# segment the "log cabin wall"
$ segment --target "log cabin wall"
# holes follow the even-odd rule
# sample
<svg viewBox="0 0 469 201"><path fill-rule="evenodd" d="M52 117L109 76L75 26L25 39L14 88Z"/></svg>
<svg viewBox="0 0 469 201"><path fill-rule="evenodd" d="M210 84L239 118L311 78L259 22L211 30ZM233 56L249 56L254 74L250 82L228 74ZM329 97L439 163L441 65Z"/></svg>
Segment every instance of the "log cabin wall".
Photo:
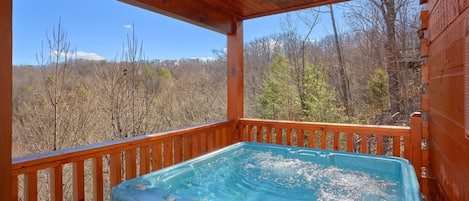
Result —
<svg viewBox="0 0 469 201"><path fill-rule="evenodd" d="M422 54L427 57L427 66L422 71L422 82L427 84L426 94L422 99L422 112L427 115L428 127L422 132L429 134L429 153L430 171L428 175L431 179L430 186L430 200L469 200L469 192L467 188L469 184L469 140L465 137L465 73L469 65L469 0L421 0L421 3L425 3L422 14L422 28L428 27L422 40Z"/></svg>

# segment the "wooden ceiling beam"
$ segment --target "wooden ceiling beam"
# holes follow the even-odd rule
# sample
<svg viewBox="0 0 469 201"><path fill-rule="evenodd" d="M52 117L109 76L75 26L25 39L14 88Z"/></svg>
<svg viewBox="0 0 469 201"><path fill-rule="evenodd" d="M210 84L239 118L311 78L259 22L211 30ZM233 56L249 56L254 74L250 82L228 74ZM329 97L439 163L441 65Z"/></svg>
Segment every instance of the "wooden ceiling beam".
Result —
<svg viewBox="0 0 469 201"><path fill-rule="evenodd" d="M223 34L232 34L235 20L235 17L231 16L225 12L221 11L211 5L209 5L203 1L185 0L120 0L120 1L142 8L152 11L174 18L200 26Z"/></svg>

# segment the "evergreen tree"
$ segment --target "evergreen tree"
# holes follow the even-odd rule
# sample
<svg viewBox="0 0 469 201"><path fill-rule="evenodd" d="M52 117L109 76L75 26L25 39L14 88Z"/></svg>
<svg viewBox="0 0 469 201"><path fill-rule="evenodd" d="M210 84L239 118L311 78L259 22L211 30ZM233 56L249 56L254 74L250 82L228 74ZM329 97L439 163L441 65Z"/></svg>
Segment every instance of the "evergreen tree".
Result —
<svg viewBox="0 0 469 201"><path fill-rule="evenodd" d="M388 86L388 76L385 70L381 69L377 69L370 77L367 84L367 90L368 96L371 106L374 110L378 110L383 111L388 110L390 107L390 100Z"/></svg>
<svg viewBox="0 0 469 201"><path fill-rule="evenodd" d="M323 66L314 66L306 60L305 63L305 80L303 86L305 90L305 99L306 111L302 112L307 116L302 119L306 121L325 122L343 122L345 119L344 108L336 104L336 93L334 89L328 86L325 75Z"/></svg>
<svg viewBox="0 0 469 201"><path fill-rule="evenodd" d="M298 109L298 95L294 87L290 73L290 66L288 58L279 52L278 51L273 61L262 86L263 92L259 97L260 109L259 113L262 119L279 119L296 120L299 112Z"/></svg>

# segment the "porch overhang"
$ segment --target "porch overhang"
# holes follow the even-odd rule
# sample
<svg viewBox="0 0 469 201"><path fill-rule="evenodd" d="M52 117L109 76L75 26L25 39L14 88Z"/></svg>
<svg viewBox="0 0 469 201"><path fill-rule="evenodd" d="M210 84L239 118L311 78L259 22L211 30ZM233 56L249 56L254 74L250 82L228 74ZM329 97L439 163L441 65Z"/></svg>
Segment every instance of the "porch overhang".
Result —
<svg viewBox="0 0 469 201"><path fill-rule="evenodd" d="M158 13L187 22L193 24L227 35L232 34L235 32L237 22L249 19L303 9L335 3L347 1L349 0L248 0L250 1L242 0L162 0L120 0L120 1Z"/></svg>

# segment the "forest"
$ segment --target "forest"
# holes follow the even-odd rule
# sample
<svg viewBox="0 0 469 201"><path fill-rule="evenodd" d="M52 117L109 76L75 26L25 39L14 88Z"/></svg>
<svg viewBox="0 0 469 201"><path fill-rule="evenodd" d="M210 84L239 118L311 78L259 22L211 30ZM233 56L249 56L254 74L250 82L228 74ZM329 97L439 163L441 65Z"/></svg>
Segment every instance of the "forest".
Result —
<svg viewBox="0 0 469 201"><path fill-rule="evenodd" d="M335 7L329 6L292 13L281 20L279 32L274 34L246 42L244 49L245 117L282 120L353 123L384 125L407 125L409 114L420 110L420 95L422 91L420 69L423 62L420 52L419 18L418 2L409 0L384 1L380 0L358 0L344 6L345 20L351 28L341 32L337 31L334 16ZM13 151L14 157L46 152L174 129L224 119L226 115L226 53L222 50L212 50L217 59L211 60L188 59L168 60L149 60L145 58L144 41L138 40L138 29L129 34L119 57L112 61L92 61L75 59L72 44L67 38L67 31L62 29L60 23L51 29L46 37L43 50L37 54L38 65L15 66L13 70ZM321 13L327 13L332 20L334 33L315 41L310 40L310 31L316 28ZM306 34L297 30L309 30Z"/></svg>

